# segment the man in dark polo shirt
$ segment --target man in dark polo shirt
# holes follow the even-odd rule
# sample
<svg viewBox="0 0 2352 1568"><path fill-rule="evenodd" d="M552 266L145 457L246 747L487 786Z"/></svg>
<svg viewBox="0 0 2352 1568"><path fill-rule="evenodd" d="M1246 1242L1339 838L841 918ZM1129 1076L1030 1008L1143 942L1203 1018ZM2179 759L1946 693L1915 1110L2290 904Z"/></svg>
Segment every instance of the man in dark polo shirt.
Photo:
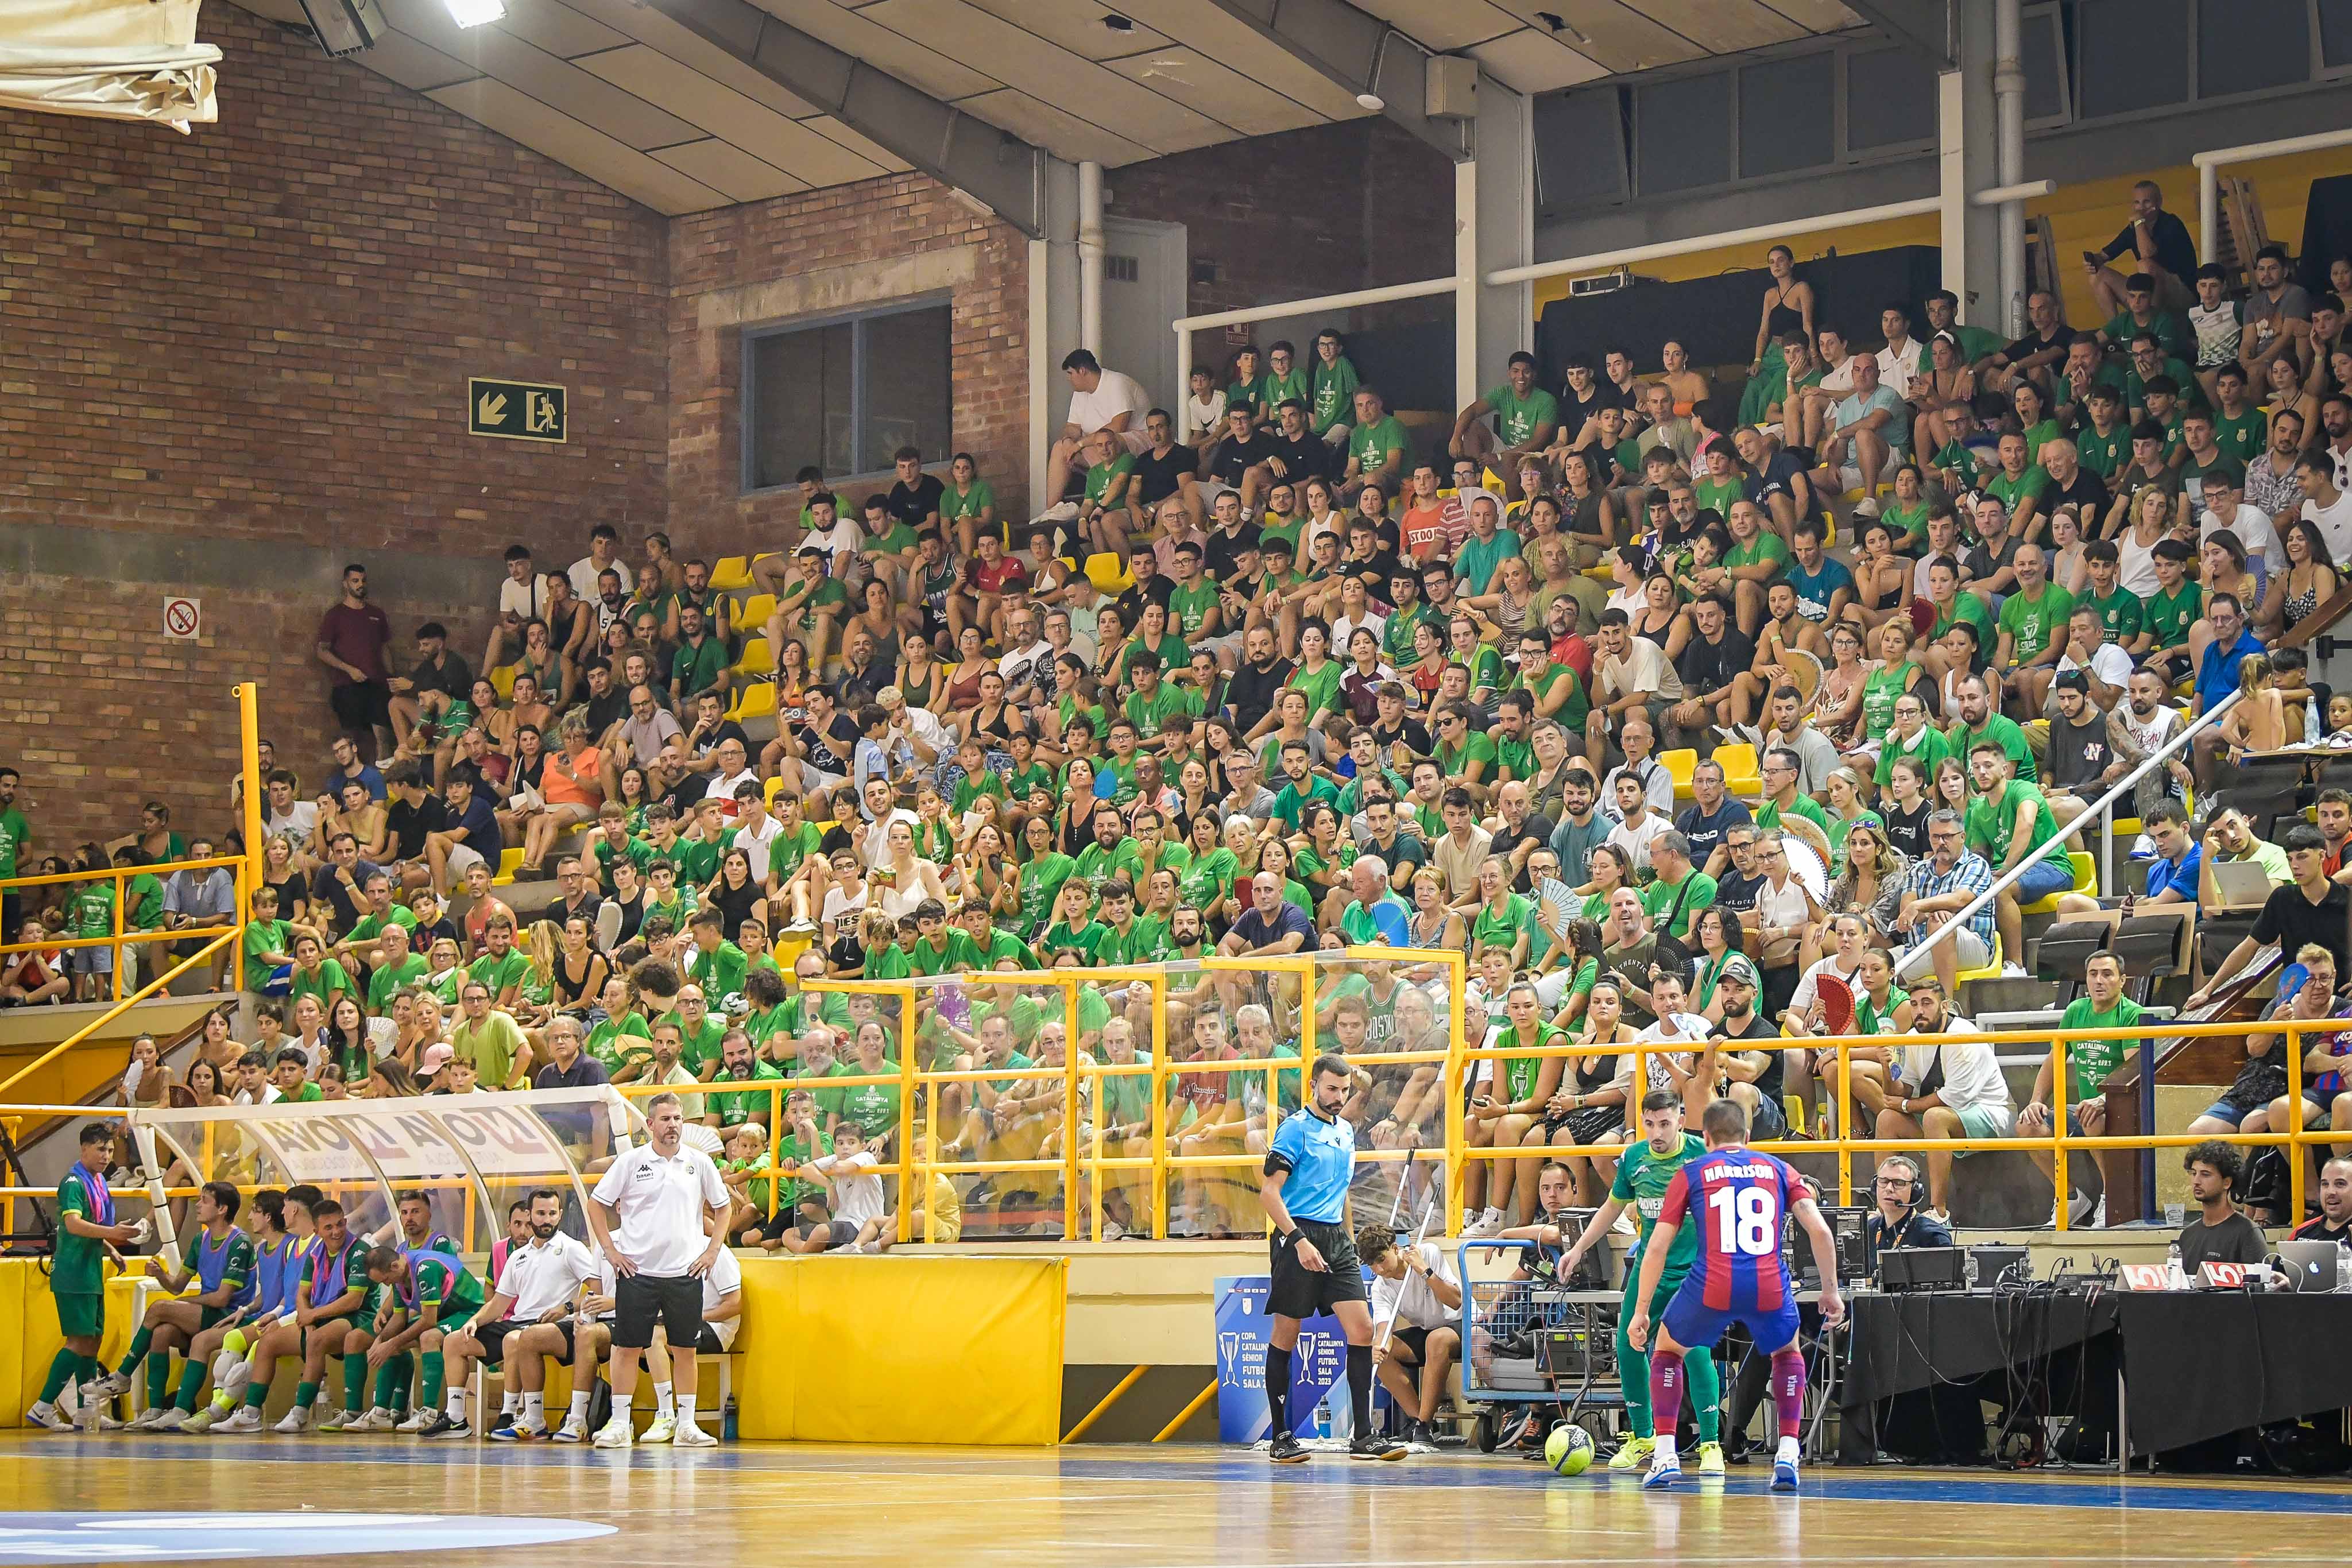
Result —
<svg viewBox="0 0 2352 1568"><path fill-rule="evenodd" d="M389 728L391 692L384 652L391 639L390 621L383 610L368 601L366 568L354 562L342 570L342 598L321 617L315 650L317 660L335 673L330 700L341 728L352 734L363 760L374 759L377 727Z"/></svg>

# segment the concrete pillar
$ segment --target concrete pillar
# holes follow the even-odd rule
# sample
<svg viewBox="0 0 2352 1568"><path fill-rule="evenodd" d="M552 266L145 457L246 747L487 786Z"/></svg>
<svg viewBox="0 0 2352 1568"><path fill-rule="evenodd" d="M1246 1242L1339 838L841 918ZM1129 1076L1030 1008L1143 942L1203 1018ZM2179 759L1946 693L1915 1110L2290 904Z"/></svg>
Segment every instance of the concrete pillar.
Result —
<svg viewBox="0 0 2352 1568"><path fill-rule="evenodd" d="M1944 286L1960 298L1960 319L2009 336L2008 312L2003 298L1998 212L1971 205L1970 193L1999 185L1999 144L1994 94L1995 63L1994 0L1955 0L1958 16L1958 65L1938 76L1937 126Z"/></svg>
<svg viewBox="0 0 2352 1568"><path fill-rule="evenodd" d="M1476 158L1457 167L1457 407L1469 403L1499 380L1510 352L1533 347L1532 285L1525 282L1492 287L1482 282L1486 272L1532 263L1535 197L1531 100L1482 73L1477 85Z"/></svg>

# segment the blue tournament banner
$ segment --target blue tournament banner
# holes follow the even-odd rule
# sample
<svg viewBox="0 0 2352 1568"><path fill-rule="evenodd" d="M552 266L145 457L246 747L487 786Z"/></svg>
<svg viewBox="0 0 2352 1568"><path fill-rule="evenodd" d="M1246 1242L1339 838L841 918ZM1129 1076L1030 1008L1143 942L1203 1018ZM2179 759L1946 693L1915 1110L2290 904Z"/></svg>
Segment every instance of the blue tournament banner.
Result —
<svg viewBox="0 0 2352 1568"><path fill-rule="evenodd" d="M1218 1277L1213 1285L1220 1441L1250 1445L1271 1437L1271 1415L1264 1392L1264 1363L1273 1323L1267 1307L1271 1280L1267 1276ZM1303 1321L1294 1357L1290 1406L1295 1435L1302 1438L1327 1436L1320 1408L1327 1394L1345 1384L1347 1342L1336 1318L1326 1312Z"/></svg>

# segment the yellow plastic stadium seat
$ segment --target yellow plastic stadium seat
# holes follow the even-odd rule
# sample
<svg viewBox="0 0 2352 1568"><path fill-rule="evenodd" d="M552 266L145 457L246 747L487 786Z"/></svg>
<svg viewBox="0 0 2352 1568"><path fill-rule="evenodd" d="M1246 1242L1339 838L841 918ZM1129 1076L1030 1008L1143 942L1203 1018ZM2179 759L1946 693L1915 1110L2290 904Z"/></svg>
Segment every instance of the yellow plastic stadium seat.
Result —
<svg viewBox="0 0 2352 1568"><path fill-rule="evenodd" d="M522 861L523 852L519 846L503 849L498 872L492 880L492 886L511 885L515 880L515 874Z"/></svg>
<svg viewBox="0 0 2352 1568"><path fill-rule="evenodd" d="M1956 987L1978 979L1996 979L2002 976L2004 958L1999 932L1996 928L1989 964L1985 967L1958 970L1955 976Z"/></svg>
<svg viewBox="0 0 2352 1568"><path fill-rule="evenodd" d="M2072 892L2095 897L2098 892L2095 863L2091 854L2084 852L2070 852L2068 856L2073 874ZM2028 905L2021 905L2021 914L2055 914L2060 894L2053 894Z"/></svg>
<svg viewBox="0 0 2352 1568"><path fill-rule="evenodd" d="M740 611L731 619L731 624L749 632L756 632L764 627L776 608L775 595L760 592L741 601Z"/></svg>
<svg viewBox="0 0 2352 1568"><path fill-rule="evenodd" d="M1116 596L1135 586L1131 571L1115 556L1107 552L1089 555L1085 563L1086 573L1097 591L1106 595Z"/></svg>
<svg viewBox="0 0 2352 1568"><path fill-rule="evenodd" d="M716 591L730 592L751 587L753 583L750 571L750 558L745 556L732 556L720 559L715 567L709 586Z"/></svg>
<svg viewBox="0 0 2352 1568"><path fill-rule="evenodd" d="M1698 756L1695 749L1682 748L1659 753L1656 758L1673 780L1675 799L1682 801L1692 799L1692 780Z"/></svg>
<svg viewBox="0 0 2352 1568"><path fill-rule="evenodd" d="M757 682L740 687L726 716L738 722L750 719L774 716L778 710L776 687L771 682Z"/></svg>
<svg viewBox="0 0 2352 1568"><path fill-rule="evenodd" d="M489 672L489 678L502 702L510 702L516 670L514 664L498 666Z"/></svg>
<svg viewBox="0 0 2352 1568"><path fill-rule="evenodd" d="M1760 777L1757 749L1752 744L1738 743L1719 746L1713 751L1712 759L1724 768L1727 793L1743 800L1752 800L1760 796Z"/></svg>
<svg viewBox="0 0 2352 1568"><path fill-rule="evenodd" d="M785 789L785 779L781 775L767 779L765 787L765 804L771 811L774 811L776 800Z"/></svg>
<svg viewBox="0 0 2352 1568"><path fill-rule="evenodd" d="M738 671L753 674L772 674L776 667L775 655L764 635L752 635L745 643L740 655L733 667Z"/></svg>

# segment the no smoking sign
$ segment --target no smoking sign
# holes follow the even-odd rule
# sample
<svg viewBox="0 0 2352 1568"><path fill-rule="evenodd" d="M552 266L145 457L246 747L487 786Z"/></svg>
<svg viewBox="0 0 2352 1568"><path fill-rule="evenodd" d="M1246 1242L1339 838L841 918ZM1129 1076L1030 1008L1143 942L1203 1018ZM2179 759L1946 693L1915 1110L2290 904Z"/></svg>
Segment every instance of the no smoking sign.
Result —
<svg viewBox="0 0 2352 1568"><path fill-rule="evenodd" d="M163 598L163 632L167 640L195 641L200 637L202 620L200 598L170 595Z"/></svg>

